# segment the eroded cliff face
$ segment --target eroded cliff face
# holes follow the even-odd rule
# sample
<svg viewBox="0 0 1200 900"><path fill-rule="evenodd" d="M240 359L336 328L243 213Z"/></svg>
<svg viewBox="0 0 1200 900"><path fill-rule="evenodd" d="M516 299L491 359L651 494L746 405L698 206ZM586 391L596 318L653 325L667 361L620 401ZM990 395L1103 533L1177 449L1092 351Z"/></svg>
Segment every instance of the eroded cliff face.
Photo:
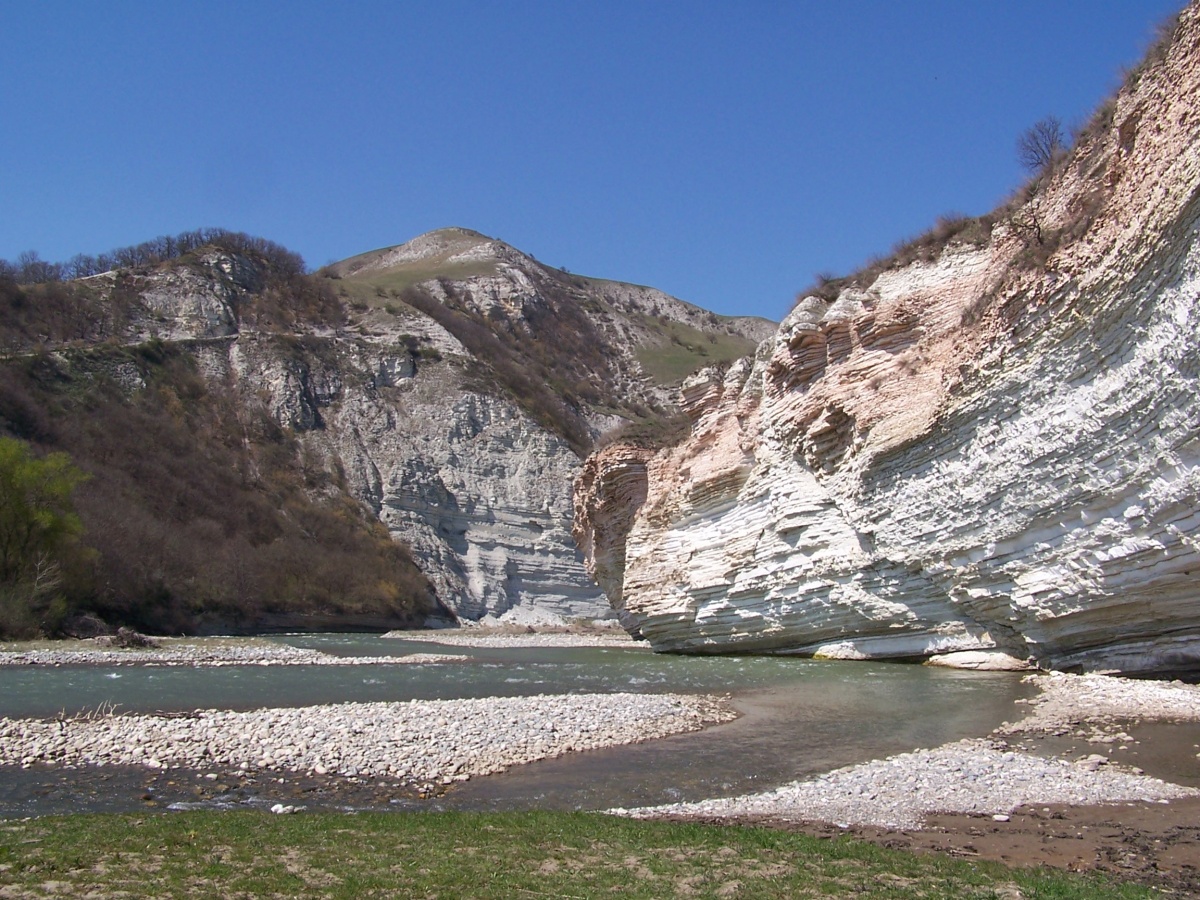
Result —
<svg viewBox="0 0 1200 900"><path fill-rule="evenodd" d="M397 332L392 339L312 335L299 342L273 335L242 335L235 341L214 342L195 348L209 377L233 381L247 406L262 405L279 424L297 436L303 463L328 472L350 493L367 503L395 537L407 543L443 603L463 620L503 616L521 622L610 617L611 611L587 573L571 536L571 483L580 461L563 440L543 429L510 401L464 389L462 373L450 362L423 360L408 350ZM433 324L413 319L396 326L408 337L418 334L451 353L456 342Z"/></svg>
<svg viewBox="0 0 1200 900"><path fill-rule="evenodd" d="M1200 405L1196 400L1200 337L1200 19L1195 4L1186 10L1170 45L1120 92L1111 111L1025 203L1014 206L981 245L948 244L934 260L893 268L831 300L804 298L750 361L694 379L684 389L693 429L684 444L648 458L616 445L588 460L576 500L576 534L626 624L662 650L706 652L755 651L849 658L901 658L986 650L1061 668L1167 671L1200 665L1200 513Z"/></svg>
<svg viewBox="0 0 1200 900"><path fill-rule="evenodd" d="M576 276L541 264L507 244L464 229L447 229L343 262L319 277L280 277L267 258L209 247L163 264L103 273L65 287L84 321L30 318L9 340L17 356L47 346L58 360L63 376L111 382L129 396L158 389L141 356L169 349L174 360L203 380L203 390L228 400L235 422L271 422L273 464L300 467L308 489L358 499L407 547L444 607L463 621L492 617L526 624L613 616L572 538L572 484L581 469L581 452L600 432L627 421L656 421L670 416L674 405L671 381L650 370L661 348L671 347L672 357L735 358L775 329L762 319L722 319L653 289Z"/></svg>
<svg viewBox="0 0 1200 900"><path fill-rule="evenodd" d="M229 385L247 409L261 409L298 441L301 464L329 473L330 490L344 490L368 504L391 533L408 545L441 602L462 620L501 617L518 623L608 618L613 612L586 571L571 535L571 486L581 461L569 445L508 399L471 388L465 369L472 355L436 321L409 310L398 315L366 313L354 327L283 334L237 326L235 311L255 285L238 259L215 253L204 261L205 271L165 270L139 286L146 301L129 324L131 339L183 341L209 383Z"/></svg>

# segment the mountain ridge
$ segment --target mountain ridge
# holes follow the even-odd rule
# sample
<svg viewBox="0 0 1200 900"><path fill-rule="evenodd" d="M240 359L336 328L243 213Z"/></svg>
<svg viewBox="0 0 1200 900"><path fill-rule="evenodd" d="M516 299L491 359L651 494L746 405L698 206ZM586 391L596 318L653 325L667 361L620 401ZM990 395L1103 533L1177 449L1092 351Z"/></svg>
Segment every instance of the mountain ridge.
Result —
<svg viewBox="0 0 1200 900"><path fill-rule="evenodd" d="M81 515L96 552L69 591L72 610L155 631L258 630L342 621L396 627L439 616L557 621L607 616L608 607L586 573L570 536L570 487L583 454L603 431L630 421L653 430L675 416L669 381L648 376L633 349L616 345L631 335L644 337L643 360L662 345L676 351L685 367L751 350L765 327L722 320L651 289L606 282L603 291L477 233L456 228L457 238L500 249L504 267L466 273L452 265L395 283L396 268L302 274L274 244L244 237L157 259L162 240L139 246L140 262L75 280L22 285L0 278L0 429L45 451L67 450L93 477L80 488ZM341 579L350 597L312 567L335 558L317 546L273 558L272 542L289 521L325 522L330 514L363 535L356 567L368 580ZM257 603L239 572L242 545L275 568L282 580ZM277 524L254 533L193 493L189 479L237 509L243 502ZM366 556L394 551L405 572L383 573ZM154 548L155 565L141 565L133 547ZM135 451L129 443L138 432L157 436ZM413 240L431 246L447 236L436 231ZM420 265L437 255L427 251L408 255ZM173 509L163 494L189 498ZM320 533L334 541L331 518Z"/></svg>

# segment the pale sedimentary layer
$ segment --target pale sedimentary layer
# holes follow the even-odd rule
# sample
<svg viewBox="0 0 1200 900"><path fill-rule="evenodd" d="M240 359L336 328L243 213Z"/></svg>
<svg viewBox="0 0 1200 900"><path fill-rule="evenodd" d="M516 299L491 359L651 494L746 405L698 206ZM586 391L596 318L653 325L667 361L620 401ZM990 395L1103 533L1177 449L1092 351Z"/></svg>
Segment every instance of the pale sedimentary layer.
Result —
<svg viewBox="0 0 1200 900"><path fill-rule="evenodd" d="M1000 736L989 739L967 739L931 749L923 749L838 770L762 793L732 798L612 812L636 816L763 817L787 821L816 821L910 829L920 828L927 814L946 812L1005 815L1026 804L1094 804L1130 801L1163 801L1200 794L1197 789L1169 783L1112 764L1099 753L1073 760L1014 751ZM1030 676L1045 692L1033 700L1034 713L1018 723L1002 726L996 734L1050 734L1081 725L1102 728L1117 719L1200 720L1200 689L1184 684L1161 684L1099 676L1080 677L1059 674L1052 676ZM1104 742L1103 734L1092 739Z"/></svg>
<svg viewBox="0 0 1200 900"><path fill-rule="evenodd" d="M977 243L951 242L934 257L885 270L870 283L846 288L833 300L805 297L753 360L685 383L683 404L694 424L685 443L657 454L615 445L590 458L576 486L576 536L624 624L664 651L793 653L843 659L923 657L990 650L1046 668L1162 672L1200 667L1200 539L1200 88L1200 6L1185 9L1176 40L1117 97L1108 123L1083 136L1075 153Z"/></svg>
<svg viewBox="0 0 1200 900"><path fill-rule="evenodd" d="M240 712L205 710L181 716L111 715L51 721L0 719L0 765L99 766L121 764L151 768L240 769L396 779L412 785L451 782L566 753L627 744L693 730L736 717L723 700L714 697L669 694L653 695L621 693L385 703L358 703Z"/></svg>
<svg viewBox="0 0 1200 900"><path fill-rule="evenodd" d="M587 647L625 649L650 649L646 643L633 641L623 632L611 634L588 633L580 634L561 633L497 634L474 634L469 631L462 633L395 631L383 635L394 638L453 646L496 649L517 648L570 648Z"/></svg>

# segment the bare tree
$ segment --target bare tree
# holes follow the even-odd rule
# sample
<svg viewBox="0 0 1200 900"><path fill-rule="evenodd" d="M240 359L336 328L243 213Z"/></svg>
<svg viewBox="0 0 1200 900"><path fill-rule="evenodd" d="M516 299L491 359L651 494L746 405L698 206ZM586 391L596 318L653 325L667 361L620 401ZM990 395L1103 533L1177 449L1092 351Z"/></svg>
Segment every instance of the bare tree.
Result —
<svg viewBox="0 0 1200 900"><path fill-rule="evenodd" d="M1060 155L1066 150L1064 135L1061 121L1056 116L1047 116L1037 122L1019 136L1017 140L1017 157L1022 166L1034 173L1041 173Z"/></svg>
<svg viewBox="0 0 1200 900"><path fill-rule="evenodd" d="M52 282L61 280L62 274L62 268L60 264L43 261L36 251L24 251L18 256L17 263L18 270L17 275L17 282L28 284Z"/></svg>

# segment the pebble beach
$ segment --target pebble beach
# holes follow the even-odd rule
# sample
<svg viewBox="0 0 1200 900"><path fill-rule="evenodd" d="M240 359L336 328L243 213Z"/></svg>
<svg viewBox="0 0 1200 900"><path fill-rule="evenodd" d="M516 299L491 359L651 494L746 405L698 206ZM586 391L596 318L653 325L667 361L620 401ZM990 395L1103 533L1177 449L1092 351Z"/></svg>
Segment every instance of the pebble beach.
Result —
<svg viewBox="0 0 1200 900"><path fill-rule="evenodd" d="M1112 765L1103 753L1087 753L1068 759L1014 748L1017 739L1071 733L1100 747L1128 738L1121 729L1126 721L1200 721L1200 688L1192 685L1145 681L1098 675L1081 676L1054 673L1027 676L1042 692L1029 702L1030 715L1000 727L987 739L968 739L840 769L764 792L732 798L631 809L616 809L609 812L637 817L764 818L786 822L817 822L898 829L920 829L927 815L935 813L965 813L991 816L1004 822L1016 808L1037 804L1095 805L1122 802L1162 802L1200 795L1200 790L1148 777L1138 769Z"/></svg>
<svg viewBox="0 0 1200 900"><path fill-rule="evenodd" d="M135 765L156 769L178 767L225 772L291 773L384 779L423 789L502 771L508 767L573 752L631 743L696 729L735 718L727 703L714 697L670 694L650 695L625 693L565 695L383 703L353 703L239 712L204 710L182 715L92 715L54 720L0 719L0 765L102 766Z"/></svg>
<svg viewBox="0 0 1200 900"><path fill-rule="evenodd" d="M259 641L213 640L184 641L172 641L154 647L113 649L100 646L76 646L69 649L39 648L0 653L0 665L13 666L112 665L132 664L162 666L186 666L281 665L298 666L327 665L418 664L461 661L462 657L448 654L412 654L401 656L376 656L344 657L323 653L315 650Z"/></svg>

